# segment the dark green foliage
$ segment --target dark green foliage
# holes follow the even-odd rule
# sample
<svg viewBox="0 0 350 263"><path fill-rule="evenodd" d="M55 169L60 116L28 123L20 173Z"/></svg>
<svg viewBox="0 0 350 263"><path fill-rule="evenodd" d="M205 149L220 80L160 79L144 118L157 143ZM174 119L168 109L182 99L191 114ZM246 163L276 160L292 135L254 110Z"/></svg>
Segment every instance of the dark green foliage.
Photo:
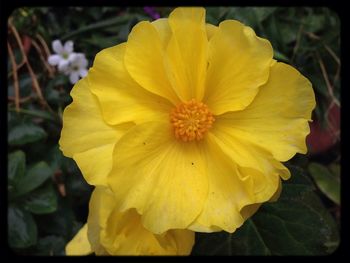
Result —
<svg viewBox="0 0 350 263"><path fill-rule="evenodd" d="M47 135L44 129L43 130L40 126L33 124L35 123L22 123L10 129L8 136L8 143L11 145L22 145L40 140L44 139Z"/></svg>
<svg viewBox="0 0 350 263"><path fill-rule="evenodd" d="M8 229L9 245L13 248L24 248L35 245L37 241L37 227L35 222L31 214L27 211L18 207L14 206L10 204L8 208Z"/></svg>
<svg viewBox="0 0 350 263"><path fill-rule="evenodd" d="M33 190L42 184L43 182L52 177L53 173L49 166L44 162L39 162L34 165L27 170L26 174L15 186L15 190L16 196L20 196L29 192Z"/></svg>
<svg viewBox="0 0 350 263"><path fill-rule="evenodd" d="M50 213L56 211L57 207L57 196L52 184L46 184L46 185L42 187L35 191L31 192L28 196L24 201L24 207L29 211L35 214L43 214Z"/></svg>
<svg viewBox="0 0 350 263"><path fill-rule="evenodd" d="M290 167L292 178L288 181L283 183L282 194L277 202L263 204L256 214L250 219L246 221L242 227L232 234L223 232L207 234L197 234L195 246L193 250L193 254L203 255L323 255L331 253L336 249L339 243L339 237L336 223L322 203L320 199L314 191L311 182L299 167Z"/></svg>
<svg viewBox="0 0 350 263"><path fill-rule="evenodd" d="M319 189L331 200L339 205L340 203L340 185L339 178L335 177L337 176L333 174L325 166L317 163L310 163L309 167L308 165L308 170L310 174L314 180ZM336 173L336 171L333 172Z"/></svg>

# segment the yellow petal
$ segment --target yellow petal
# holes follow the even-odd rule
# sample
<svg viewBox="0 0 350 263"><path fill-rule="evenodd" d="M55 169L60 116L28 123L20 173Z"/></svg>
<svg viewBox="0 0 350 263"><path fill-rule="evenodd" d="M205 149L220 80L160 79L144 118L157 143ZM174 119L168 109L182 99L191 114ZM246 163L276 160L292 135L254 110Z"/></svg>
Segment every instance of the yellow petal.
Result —
<svg viewBox="0 0 350 263"><path fill-rule="evenodd" d="M246 220L252 216L252 215L256 213L259 208L261 207L261 203L256 203L258 204L253 204L246 206L241 210L241 214L244 219L245 220Z"/></svg>
<svg viewBox="0 0 350 263"><path fill-rule="evenodd" d="M182 101L187 101L195 97L198 101L202 100L204 93L204 88L207 66L208 40L207 38L205 20L205 8L176 8L169 16L168 20L172 33L166 51L167 58L168 74L176 92Z"/></svg>
<svg viewBox="0 0 350 263"><path fill-rule="evenodd" d="M95 245L94 247L102 246L108 254L113 255L186 255L190 254L194 241L194 232L187 230L171 230L161 235L155 235L144 228L142 224L140 215L133 209L128 210L125 212L119 212L116 208L113 195L108 188L98 187L93 192L90 202L90 210L88 219L89 229L89 234L90 242Z"/></svg>
<svg viewBox="0 0 350 263"><path fill-rule="evenodd" d="M257 203L249 205L248 205L242 208L244 209L241 210L241 214L244 219L245 220L246 220L250 217L260 208L263 203ZM278 200L280 196L282 189L282 184L280 179L278 179L278 185L277 189L270 199L267 201L272 202L274 202ZM260 199L260 202L264 202L268 200L266 200ZM265 194L266 192L266 187L265 189ZM267 194L270 195L271 195L271 193Z"/></svg>
<svg viewBox="0 0 350 263"><path fill-rule="evenodd" d="M154 26L158 33L162 44L162 48L165 49L167 46L172 33L167 18L160 18L150 23Z"/></svg>
<svg viewBox="0 0 350 263"><path fill-rule="evenodd" d="M91 84L90 88L93 94L97 96L106 122L112 125L128 122L140 123L150 119L159 119L168 118L169 111L171 107L171 103L161 97L151 93L141 87L131 78L124 65L124 59L126 43L105 49L97 54L92 68L89 72L88 77Z"/></svg>
<svg viewBox="0 0 350 263"><path fill-rule="evenodd" d="M246 206L241 210L241 214L244 219L245 220L246 220L250 217L255 213L256 213L263 203L254 203L256 204L251 204ZM278 187L276 191L268 201L271 202L277 201L279 199L282 189L282 184L280 178L279 180ZM260 198L260 202L265 202L265 200L261 199ZM271 195L270 193L267 195ZM266 190L266 188L264 189ZM264 192L266 193L266 191Z"/></svg>
<svg viewBox="0 0 350 263"><path fill-rule="evenodd" d="M271 67L275 65L277 62L277 60L273 59L272 60L270 67L271 65Z"/></svg>
<svg viewBox="0 0 350 263"><path fill-rule="evenodd" d="M227 122L222 120L223 119L218 118L210 131L213 139L219 146L223 151L228 156L241 168L251 168L260 172L266 175L270 175L278 173L284 176L286 172L284 166L280 165L272 156L271 154L262 148L248 141L241 140L241 138L236 136L235 131ZM242 172L243 175L247 173L246 171ZM249 172L255 173L254 171L248 171Z"/></svg>
<svg viewBox="0 0 350 263"><path fill-rule="evenodd" d="M282 184L280 179L279 182L278 188L274 194L270 199L269 201L272 202L274 202L278 200L281 194L282 190Z"/></svg>
<svg viewBox="0 0 350 263"><path fill-rule="evenodd" d="M189 228L191 230L203 232L210 232L222 230L232 233L243 224L244 219L239 211L245 206L256 202L254 191L253 179L249 176L242 179L237 168L237 165L224 154L212 139L210 134L208 134L206 143L205 152L207 167L209 189L206 202L201 213Z"/></svg>
<svg viewBox="0 0 350 263"><path fill-rule="evenodd" d="M206 163L202 156L201 144L196 142L186 143L176 140L169 123L151 122L138 125L128 131L120 140L116 146L114 154L114 167L107 180L115 195L118 207L123 211L134 207L141 214L144 226L151 231L159 234L171 228L185 228L197 217L201 210L207 194L208 184L206 173Z"/></svg>
<svg viewBox="0 0 350 263"><path fill-rule="evenodd" d="M109 233L114 233L110 236L111 246L106 247L107 251L112 255L189 255L194 244L194 232L187 230L170 230L162 235L156 235L144 228L142 224L140 215L133 209L122 213L115 211L114 212L109 219L108 229Z"/></svg>
<svg viewBox="0 0 350 263"><path fill-rule="evenodd" d="M174 229L176 230L170 230L166 233L168 233L172 235L175 242L176 242L177 252L178 255L190 255L192 250L192 248L195 242L195 234L193 231L178 229Z"/></svg>
<svg viewBox="0 0 350 263"><path fill-rule="evenodd" d="M161 39L162 45L165 50L167 46L170 38L172 34L172 32L168 22L168 19L166 18L161 18L156 20L151 22L151 23L157 30ZM218 29L218 27L208 23L206 25L206 32L208 40L215 34Z"/></svg>
<svg viewBox="0 0 350 263"><path fill-rule="evenodd" d="M222 124L230 127L227 131L231 133L244 144L258 145L271 153L273 157L280 161L287 161L297 153L306 153L307 149L305 140L310 131L308 122L311 118L311 113L315 106L315 98L311 83L296 70L292 67L283 63L276 63L271 68L270 78L266 84L261 87L258 94L250 105L242 111L228 113L218 117L217 120Z"/></svg>
<svg viewBox="0 0 350 263"><path fill-rule="evenodd" d="M86 77L77 83L72 89L71 94L73 101L64 111L63 116L63 126L59 143L61 149L65 156L74 158L88 183L95 185L101 185L105 184L105 178L107 174L111 169L113 148L116 142L128 127L122 126L113 127L108 125L103 121L97 100L91 93L89 89L89 83Z"/></svg>
<svg viewBox="0 0 350 263"><path fill-rule="evenodd" d="M74 237L66 246L66 255L72 256L77 255L87 255L93 253L89 242L87 236L88 227L86 223L78 232Z"/></svg>
<svg viewBox="0 0 350 263"><path fill-rule="evenodd" d="M107 233L107 221L113 211L115 206L114 199L112 195L108 194L108 188L100 186L97 186L92 193L89 204L89 212L87 222L88 226L89 226L87 235L91 245L92 249L96 255L102 255L105 250L102 244L105 239L106 241Z"/></svg>
<svg viewBox="0 0 350 263"><path fill-rule="evenodd" d="M242 181L250 179L252 182L253 188L250 192L255 196L254 200L251 204L247 203L244 205L250 205L256 203L262 203L271 199L278 189L280 181L280 177L287 180L290 176L289 170L272 157L271 154L258 146L243 142L235 137L229 126L222 125L218 120L211 131L210 137L212 138L226 155L230 159L237 164L238 174ZM247 209L242 208L242 218L246 218L256 211L257 208ZM228 229L227 231L231 232L235 229Z"/></svg>
<svg viewBox="0 0 350 263"><path fill-rule="evenodd" d="M227 20L219 24L219 28L209 42L209 63L204 101L215 115L221 114L230 111L234 111L241 110L248 106L254 98L258 91L258 88L267 81L269 74L270 66L273 55L273 51L271 45L267 40L257 37L252 29L235 20Z"/></svg>
<svg viewBox="0 0 350 263"><path fill-rule="evenodd" d="M156 28L150 22L142 21L133 27L127 41L124 59L126 69L134 80L145 89L151 92L167 99L174 104L178 104L179 100L168 79L167 73L164 64L164 52L161 38Z"/></svg>
<svg viewBox="0 0 350 263"><path fill-rule="evenodd" d="M210 40L215 34L218 30L218 27L211 24L206 24L206 28L208 40Z"/></svg>

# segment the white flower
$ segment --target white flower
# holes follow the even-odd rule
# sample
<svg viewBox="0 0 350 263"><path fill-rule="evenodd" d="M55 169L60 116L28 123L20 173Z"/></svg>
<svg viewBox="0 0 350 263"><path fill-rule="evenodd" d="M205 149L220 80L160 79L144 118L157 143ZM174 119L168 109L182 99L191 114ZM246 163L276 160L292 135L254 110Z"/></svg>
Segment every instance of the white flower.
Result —
<svg viewBox="0 0 350 263"><path fill-rule="evenodd" d="M60 40L54 40L52 43L52 48L55 52L56 54L49 56L48 61L49 64L54 66L58 64L58 67L59 71L63 72L68 66L70 62L74 59L75 53L73 53L73 43L74 42L70 41L65 42L64 47L62 44Z"/></svg>
<svg viewBox="0 0 350 263"><path fill-rule="evenodd" d="M52 47L56 54L49 56L48 60L49 64L55 66L57 65L60 72L62 72L69 77L71 83L74 84L78 81L80 77L85 77L87 74L87 68L88 62L83 53L77 53L73 52L73 42L69 41L65 42L64 47L59 39L52 42Z"/></svg>
<svg viewBox="0 0 350 263"><path fill-rule="evenodd" d="M63 72L67 75L69 75L70 83L74 84L78 81L80 77L85 77L87 74L87 68L88 62L83 53L74 53L72 57L70 62Z"/></svg>

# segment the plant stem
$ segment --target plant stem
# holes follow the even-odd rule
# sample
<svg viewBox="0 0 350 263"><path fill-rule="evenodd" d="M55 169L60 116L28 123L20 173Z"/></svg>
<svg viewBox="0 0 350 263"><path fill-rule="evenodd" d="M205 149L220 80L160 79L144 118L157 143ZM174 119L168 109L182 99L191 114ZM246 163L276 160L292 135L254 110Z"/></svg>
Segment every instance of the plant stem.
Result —
<svg viewBox="0 0 350 263"><path fill-rule="evenodd" d="M18 80L17 69L17 65L14 56L13 52L9 43L10 42L7 42L7 46L11 63L12 64L13 80L13 85L15 93L15 102L16 112L19 112L20 110L19 85Z"/></svg>

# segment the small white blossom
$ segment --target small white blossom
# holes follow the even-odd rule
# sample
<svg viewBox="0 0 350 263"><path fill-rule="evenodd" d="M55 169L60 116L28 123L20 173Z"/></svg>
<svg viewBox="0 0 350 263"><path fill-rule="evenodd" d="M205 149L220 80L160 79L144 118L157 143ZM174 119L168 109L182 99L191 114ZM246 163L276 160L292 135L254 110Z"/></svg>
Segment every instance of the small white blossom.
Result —
<svg viewBox="0 0 350 263"><path fill-rule="evenodd" d="M54 66L58 66L59 71L63 73L68 76L71 83L74 84L78 81L80 77L85 77L87 74L87 70L88 62L83 53L77 53L73 52L73 41L67 41L63 46L60 40L54 40L52 43L52 47L56 54L49 56L48 60L49 64Z"/></svg>
<svg viewBox="0 0 350 263"><path fill-rule="evenodd" d="M85 77L87 74L87 70L88 62L84 54L80 53L74 53L70 62L66 68L63 72L67 75L69 75L70 82L73 84L74 84L78 81L80 77Z"/></svg>
<svg viewBox="0 0 350 263"><path fill-rule="evenodd" d="M73 51L73 43L74 42L70 41L65 42L64 47L62 44L60 40L54 40L52 43L52 48L55 52L57 54L54 54L48 57L48 62L49 64L54 66L58 66L59 71L63 72L68 66L74 57L75 53Z"/></svg>

